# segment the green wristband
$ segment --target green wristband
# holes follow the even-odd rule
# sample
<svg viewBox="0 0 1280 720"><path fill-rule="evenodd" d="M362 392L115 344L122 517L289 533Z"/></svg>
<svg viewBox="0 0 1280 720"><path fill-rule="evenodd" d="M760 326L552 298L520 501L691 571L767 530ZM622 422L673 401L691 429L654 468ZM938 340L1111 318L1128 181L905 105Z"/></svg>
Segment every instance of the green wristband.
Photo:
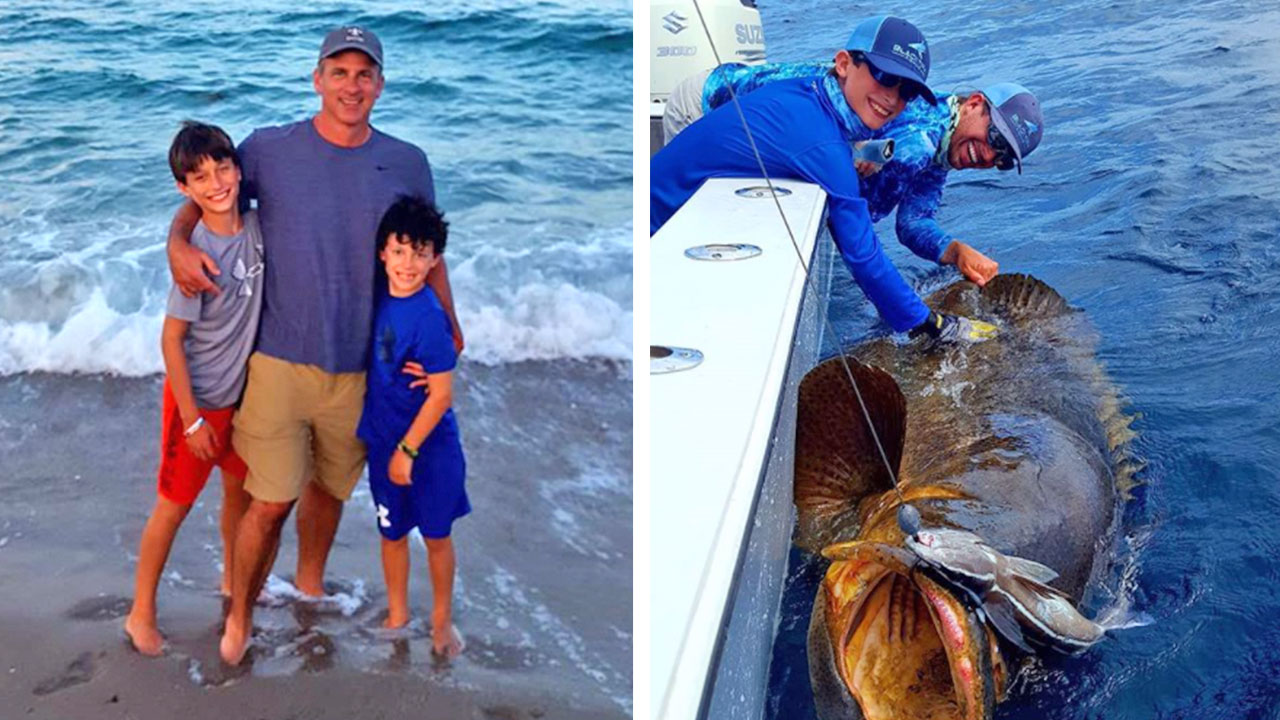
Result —
<svg viewBox="0 0 1280 720"><path fill-rule="evenodd" d="M416 459L418 456L418 450L412 448L403 441L398 442L397 448L402 451L412 459Z"/></svg>

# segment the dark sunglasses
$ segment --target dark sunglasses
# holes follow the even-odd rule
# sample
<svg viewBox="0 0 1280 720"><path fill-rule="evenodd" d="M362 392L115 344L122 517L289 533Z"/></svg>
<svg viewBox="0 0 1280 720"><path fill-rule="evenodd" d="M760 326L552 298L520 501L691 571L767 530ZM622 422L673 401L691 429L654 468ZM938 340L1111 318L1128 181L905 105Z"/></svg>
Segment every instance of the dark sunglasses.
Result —
<svg viewBox="0 0 1280 720"><path fill-rule="evenodd" d="M918 84L908 79L882 71L878 68L861 52L853 52L851 57L856 65L861 65L865 63L872 78L883 87L890 88L901 86L899 90L899 96L906 102L910 102L922 94Z"/></svg>
<svg viewBox="0 0 1280 720"><path fill-rule="evenodd" d="M1012 170L1015 166L1015 156L1012 149L1007 140L998 130L993 120L988 123L987 143L995 153L994 166L1001 171Z"/></svg>

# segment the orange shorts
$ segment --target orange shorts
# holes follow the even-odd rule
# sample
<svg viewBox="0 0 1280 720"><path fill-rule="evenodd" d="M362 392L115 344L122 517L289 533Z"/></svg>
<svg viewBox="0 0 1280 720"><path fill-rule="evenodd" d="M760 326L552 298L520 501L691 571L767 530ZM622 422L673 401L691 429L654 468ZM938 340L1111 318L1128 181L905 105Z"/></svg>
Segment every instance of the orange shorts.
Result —
<svg viewBox="0 0 1280 720"><path fill-rule="evenodd" d="M245 464L232 447L231 439L234 408L200 409L201 414L216 436L220 452L213 461L201 460L194 455L187 444L184 432L186 428L177 407L176 399L166 378L163 392L161 454L158 482L158 491L161 496L179 505L191 505L200 493L215 466L220 467L224 473L243 479L248 470Z"/></svg>

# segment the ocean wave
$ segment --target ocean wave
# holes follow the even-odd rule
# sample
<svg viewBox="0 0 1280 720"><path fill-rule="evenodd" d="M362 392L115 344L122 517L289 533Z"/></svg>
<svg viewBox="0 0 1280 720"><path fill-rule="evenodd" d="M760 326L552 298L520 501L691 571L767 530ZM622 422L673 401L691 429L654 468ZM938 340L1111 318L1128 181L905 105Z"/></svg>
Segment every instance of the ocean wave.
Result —
<svg viewBox="0 0 1280 720"><path fill-rule="evenodd" d="M465 334L468 347L465 355L472 360L490 365L527 360L608 358L621 360L631 358L633 313L604 295L583 290L563 282L555 286L534 284L520 287L504 305L486 305L475 310L459 309L459 319Z"/></svg>
<svg viewBox="0 0 1280 720"><path fill-rule="evenodd" d="M530 360L603 358L621 360L631 358L632 313L606 296L563 283L556 285L527 284L515 290L507 303L481 305L473 309L459 308L459 320L467 336L466 359L488 365ZM86 300L75 307L63 323L30 319L0 320L0 376L29 372L108 374L136 377L164 372L159 341L164 312L144 310L126 314L112 308L104 289L95 287Z"/></svg>

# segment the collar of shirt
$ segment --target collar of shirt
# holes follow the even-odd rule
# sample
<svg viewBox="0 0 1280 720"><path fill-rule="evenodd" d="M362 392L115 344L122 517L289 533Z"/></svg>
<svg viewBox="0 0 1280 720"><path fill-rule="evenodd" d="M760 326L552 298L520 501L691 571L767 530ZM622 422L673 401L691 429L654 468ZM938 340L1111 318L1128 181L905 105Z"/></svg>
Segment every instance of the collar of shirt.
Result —
<svg viewBox="0 0 1280 720"><path fill-rule="evenodd" d="M832 73L824 76L819 80L828 97L847 140L854 141L870 139L873 133L857 116L848 103L839 85L837 78Z"/></svg>
<svg viewBox="0 0 1280 720"><path fill-rule="evenodd" d="M950 171L949 158L949 149L951 138L958 124L960 102L957 95L952 94L946 100L950 117L947 129L939 143L937 152L934 157L934 163Z"/></svg>

